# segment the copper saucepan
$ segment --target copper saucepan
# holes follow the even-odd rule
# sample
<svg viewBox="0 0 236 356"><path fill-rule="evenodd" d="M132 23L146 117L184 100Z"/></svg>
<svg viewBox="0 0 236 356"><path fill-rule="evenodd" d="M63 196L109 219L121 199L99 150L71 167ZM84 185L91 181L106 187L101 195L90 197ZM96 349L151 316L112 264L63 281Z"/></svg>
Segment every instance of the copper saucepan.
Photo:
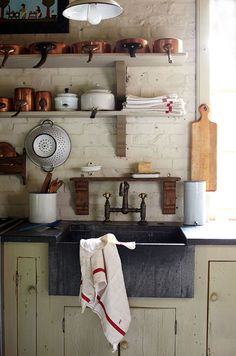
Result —
<svg viewBox="0 0 236 356"><path fill-rule="evenodd" d="M0 112L7 112L12 110L13 102L12 98L2 97L0 97Z"/></svg>
<svg viewBox="0 0 236 356"><path fill-rule="evenodd" d="M16 116L22 111L26 112L35 110L34 109L34 90L33 88L25 87L18 87L20 88L15 88L14 93L14 108L16 111L17 112L11 116L14 117Z"/></svg>
<svg viewBox="0 0 236 356"><path fill-rule="evenodd" d="M89 56L87 62L88 63L91 61L94 53L111 53L111 45L107 42L105 41L96 40L92 41L82 41L71 45L71 52L73 53L77 53L88 54Z"/></svg>
<svg viewBox="0 0 236 356"><path fill-rule="evenodd" d="M150 49L148 43L148 41L142 38L129 38L127 39L122 39L116 42L114 52L119 53L129 53L131 57L135 57L136 55L136 53L150 53Z"/></svg>
<svg viewBox="0 0 236 356"><path fill-rule="evenodd" d="M38 68L42 66L46 61L48 53L49 54L60 54L69 53L70 51L70 47L64 43L56 42L35 42L37 43L32 43L29 47L29 53L32 54L36 54L40 53L41 55L40 61L35 65L34 64L33 68Z"/></svg>
<svg viewBox="0 0 236 356"><path fill-rule="evenodd" d="M52 109L52 96L51 92L47 91L37 91L35 94L35 110L38 111L51 111Z"/></svg>
<svg viewBox="0 0 236 356"><path fill-rule="evenodd" d="M153 46L153 52L156 53L166 53L168 57L168 61L169 63L173 63L172 53L179 53L183 52L183 41L179 39L175 38L160 38L162 39L155 40Z"/></svg>
<svg viewBox="0 0 236 356"><path fill-rule="evenodd" d="M0 66L0 68L4 67L5 64L10 54L11 55L16 55L23 54L27 53L27 49L24 47L20 45L8 44L1 44L0 47L0 55L3 55L4 57L2 62Z"/></svg>

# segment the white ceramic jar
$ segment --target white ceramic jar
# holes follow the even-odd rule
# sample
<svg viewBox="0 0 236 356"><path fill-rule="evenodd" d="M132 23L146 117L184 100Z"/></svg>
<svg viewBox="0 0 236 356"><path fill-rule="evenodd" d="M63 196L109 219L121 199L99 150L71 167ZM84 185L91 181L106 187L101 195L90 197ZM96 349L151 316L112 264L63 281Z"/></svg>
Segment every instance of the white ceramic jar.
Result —
<svg viewBox="0 0 236 356"><path fill-rule="evenodd" d="M60 93L54 98L55 104L55 109L58 111L73 111L78 110L78 99L77 95L73 93L69 93L69 89L67 88L65 88L65 92L64 93Z"/></svg>
<svg viewBox="0 0 236 356"><path fill-rule="evenodd" d="M95 109L100 110L107 110L111 111L115 110L115 98L111 91L101 87L97 84L96 87L88 91L81 96L81 110L91 110Z"/></svg>
<svg viewBox="0 0 236 356"><path fill-rule="evenodd" d="M51 223L57 220L57 193L29 193L29 221L32 223Z"/></svg>

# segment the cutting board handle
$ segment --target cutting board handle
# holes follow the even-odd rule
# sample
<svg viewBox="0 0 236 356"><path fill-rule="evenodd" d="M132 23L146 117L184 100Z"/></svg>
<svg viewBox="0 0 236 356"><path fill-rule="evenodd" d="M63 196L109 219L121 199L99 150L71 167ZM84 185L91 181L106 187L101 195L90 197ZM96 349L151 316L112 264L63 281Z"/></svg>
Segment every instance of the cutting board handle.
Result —
<svg viewBox="0 0 236 356"><path fill-rule="evenodd" d="M201 104L199 107L200 116L199 120L203 121L204 120L209 120L209 116L210 110L208 105L206 104Z"/></svg>

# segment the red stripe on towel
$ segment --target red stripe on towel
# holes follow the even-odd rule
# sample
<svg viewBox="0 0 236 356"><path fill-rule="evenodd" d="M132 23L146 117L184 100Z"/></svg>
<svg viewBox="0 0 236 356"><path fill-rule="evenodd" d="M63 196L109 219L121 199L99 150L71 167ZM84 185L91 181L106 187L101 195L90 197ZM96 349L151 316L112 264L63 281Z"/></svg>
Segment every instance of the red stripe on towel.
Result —
<svg viewBox="0 0 236 356"><path fill-rule="evenodd" d="M106 311L106 309L99 296L97 296L98 301L101 306L102 307L105 314L107 320L111 325L114 329L115 329L121 334L124 336L126 333L113 321L112 320L108 315Z"/></svg>
<svg viewBox="0 0 236 356"><path fill-rule="evenodd" d="M82 293L81 296L85 301L89 303L90 301L90 299Z"/></svg>
<svg viewBox="0 0 236 356"><path fill-rule="evenodd" d="M102 272L106 273L105 269L101 268L98 268L93 271L93 275L97 273Z"/></svg>

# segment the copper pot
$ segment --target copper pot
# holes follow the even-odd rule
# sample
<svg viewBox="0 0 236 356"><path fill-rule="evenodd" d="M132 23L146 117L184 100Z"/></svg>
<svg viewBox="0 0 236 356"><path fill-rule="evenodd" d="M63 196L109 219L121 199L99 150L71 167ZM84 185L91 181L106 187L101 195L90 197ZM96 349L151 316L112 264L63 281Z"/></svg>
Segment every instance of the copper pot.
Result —
<svg viewBox="0 0 236 356"><path fill-rule="evenodd" d="M16 116L22 111L26 112L35 110L34 109L34 90L33 88L25 87L18 87L20 88L15 88L14 95L14 108L17 112L13 115L13 117Z"/></svg>
<svg viewBox="0 0 236 356"><path fill-rule="evenodd" d="M77 53L88 54L89 56L87 62L90 62L94 53L111 53L111 46L108 42L104 41L96 40L94 41L82 41L71 45L71 52L73 53Z"/></svg>
<svg viewBox="0 0 236 356"><path fill-rule="evenodd" d="M1 62L0 68L4 67L5 64L10 54L11 55L16 55L23 54L27 53L27 49L24 47L20 45L5 44L1 44L0 47L0 55L3 55L4 57L2 63Z"/></svg>
<svg viewBox="0 0 236 356"><path fill-rule="evenodd" d="M46 61L48 53L49 54L58 54L69 53L70 51L70 47L64 43L54 42L35 42L37 43L32 43L29 47L29 53L32 54L36 54L41 53L41 57L39 62L35 65L34 64L33 68L37 68L42 66Z"/></svg>
<svg viewBox="0 0 236 356"><path fill-rule="evenodd" d="M150 49L148 43L148 41L142 38L127 38L129 39L124 39L117 41L115 47L114 52L119 53L129 53L131 57L135 57L137 52L140 53L150 53Z"/></svg>
<svg viewBox="0 0 236 356"><path fill-rule="evenodd" d="M168 61L169 63L173 63L173 59L171 55L173 53L179 53L183 52L183 41L179 39L175 38L164 38L156 40L155 39L153 46L153 52L156 53L166 53L168 57Z"/></svg>
<svg viewBox="0 0 236 356"><path fill-rule="evenodd" d="M0 112L5 112L12 111L13 102L12 98L0 97Z"/></svg>
<svg viewBox="0 0 236 356"><path fill-rule="evenodd" d="M35 110L38 111L51 111L52 109L52 96L51 92L47 91L37 91L35 94Z"/></svg>

